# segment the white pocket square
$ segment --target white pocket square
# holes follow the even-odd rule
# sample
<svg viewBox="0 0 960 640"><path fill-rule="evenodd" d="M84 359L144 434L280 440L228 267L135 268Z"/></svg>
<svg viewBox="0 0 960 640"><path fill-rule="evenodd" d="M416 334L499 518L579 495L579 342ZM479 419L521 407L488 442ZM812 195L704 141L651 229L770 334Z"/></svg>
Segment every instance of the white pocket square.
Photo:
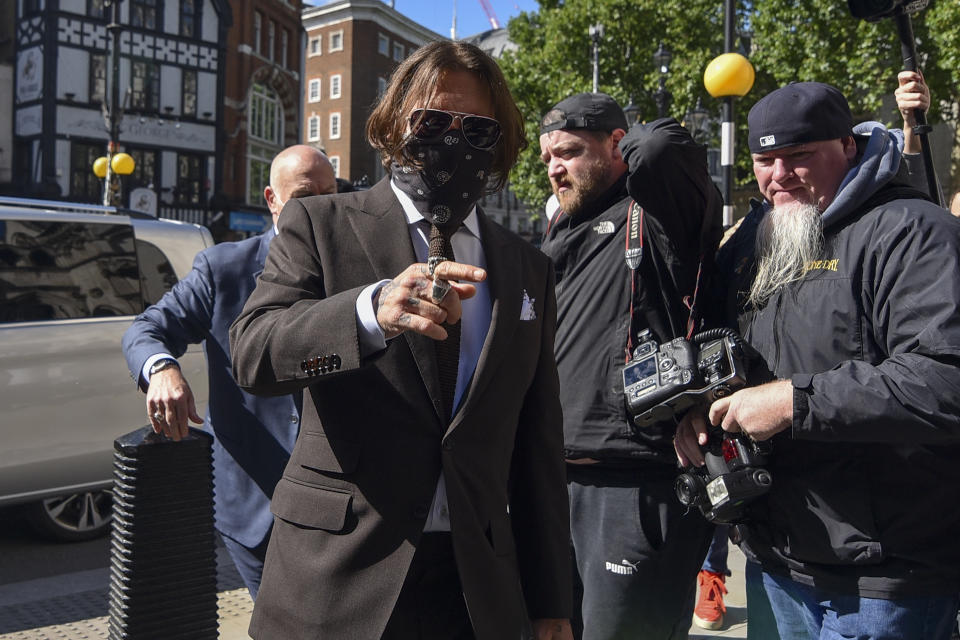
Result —
<svg viewBox="0 0 960 640"><path fill-rule="evenodd" d="M536 319L536 313L534 307L535 298L530 298L526 290L524 288L520 318L521 321L531 321Z"/></svg>

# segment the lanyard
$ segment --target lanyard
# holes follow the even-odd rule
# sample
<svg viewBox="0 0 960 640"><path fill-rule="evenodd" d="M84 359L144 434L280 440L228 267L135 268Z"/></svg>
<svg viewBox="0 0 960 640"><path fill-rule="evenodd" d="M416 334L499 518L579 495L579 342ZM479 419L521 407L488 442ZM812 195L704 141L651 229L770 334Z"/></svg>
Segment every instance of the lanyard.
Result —
<svg viewBox="0 0 960 640"><path fill-rule="evenodd" d="M639 275L638 271L643 255L643 225L644 209L632 199L627 210L627 222L624 257L626 265L631 273L631 297L630 301L628 339L626 350L626 361L631 360L634 347L632 331L635 311L634 304L638 287ZM687 340L692 337L695 327L695 321L694 312L701 279L703 260L701 255L692 296L684 296L683 301L689 312L687 323Z"/></svg>

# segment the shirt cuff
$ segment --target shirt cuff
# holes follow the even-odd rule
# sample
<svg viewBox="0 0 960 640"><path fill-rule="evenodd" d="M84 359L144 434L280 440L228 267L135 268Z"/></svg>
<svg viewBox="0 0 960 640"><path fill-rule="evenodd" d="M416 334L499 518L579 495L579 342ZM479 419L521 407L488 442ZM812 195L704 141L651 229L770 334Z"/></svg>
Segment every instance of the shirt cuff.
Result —
<svg viewBox="0 0 960 640"><path fill-rule="evenodd" d="M356 318L361 358L371 355L386 348L386 341L384 333L377 320L373 302L383 286L391 280L382 280L364 288L359 295L356 302Z"/></svg>
<svg viewBox="0 0 960 640"><path fill-rule="evenodd" d="M140 376L143 388L149 387L150 377L149 372L154 363L159 360L167 358L176 361L176 358L166 352L153 355L148 358L142 368Z"/></svg>

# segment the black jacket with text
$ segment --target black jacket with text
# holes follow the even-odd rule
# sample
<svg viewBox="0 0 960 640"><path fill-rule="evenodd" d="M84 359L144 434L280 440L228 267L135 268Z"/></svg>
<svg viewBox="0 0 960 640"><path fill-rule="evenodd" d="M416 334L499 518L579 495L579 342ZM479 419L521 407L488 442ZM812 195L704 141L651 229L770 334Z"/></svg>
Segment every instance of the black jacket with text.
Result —
<svg viewBox="0 0 960 640"><path fill-rule="evenodd" d="M898 152L885 132L875 132L823 217L825 241L822 258L811 263L802 279L783 288L758 310L743 304L754 270L753 250L757 227L767 208L757 205L717 258L718 272L730 280L727 296L731 309L739 308L740 329L777 378L791 380L794 387L793 427L775 436L768 467L774 479L770 493L754 505L744 549L763 563L764 568L817 587L866 597L889 598L929 594L955 594L960 585L960 471L960 222L925 199L923 194L898 184Z"/></svg>
<svg viewBox="0 0 960 640"><path fill-rule="evenodd" d="M647 459L675 465L672 443L675 425L670 422L639 431L627 417L623 393L622 372L630 332L635 345L637 332L648 327L659 343L685 334L689 312L682 299L693 295L701 256L708 256L708 270L720 235L721 197L708 175L705 152L674 119L664 119L633 127L619 144L629 171L619 181L573 218L558 212L547 233L541 249L555 262L557 284L558 320L556 347L564 420L565 453L568 458L593 458L612 465L630 464ZM633 198L644 208L642 227L643 253L633 294L634 312L631 324L631 275L624 258L628 210Z"/></svg>

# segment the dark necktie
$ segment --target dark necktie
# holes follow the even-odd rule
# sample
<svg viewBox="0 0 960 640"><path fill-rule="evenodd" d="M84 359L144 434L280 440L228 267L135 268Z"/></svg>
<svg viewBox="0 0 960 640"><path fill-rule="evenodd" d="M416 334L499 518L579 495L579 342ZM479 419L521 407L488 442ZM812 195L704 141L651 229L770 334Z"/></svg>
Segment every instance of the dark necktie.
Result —
<svg viewBox="0 0 960 640"><path fill-rule="evenodd" d="M444 405L447 420L452 418L458 371L461 330L461 323L452 324L446 323L442 324L448 335L447 339L442 341L435 341L435 347L442 398ZM438 261L443 260L455 261L455 258L450 238L453 232L445 233L435 226L431 224L429 239L429 249L428 258Z"/></svg>

